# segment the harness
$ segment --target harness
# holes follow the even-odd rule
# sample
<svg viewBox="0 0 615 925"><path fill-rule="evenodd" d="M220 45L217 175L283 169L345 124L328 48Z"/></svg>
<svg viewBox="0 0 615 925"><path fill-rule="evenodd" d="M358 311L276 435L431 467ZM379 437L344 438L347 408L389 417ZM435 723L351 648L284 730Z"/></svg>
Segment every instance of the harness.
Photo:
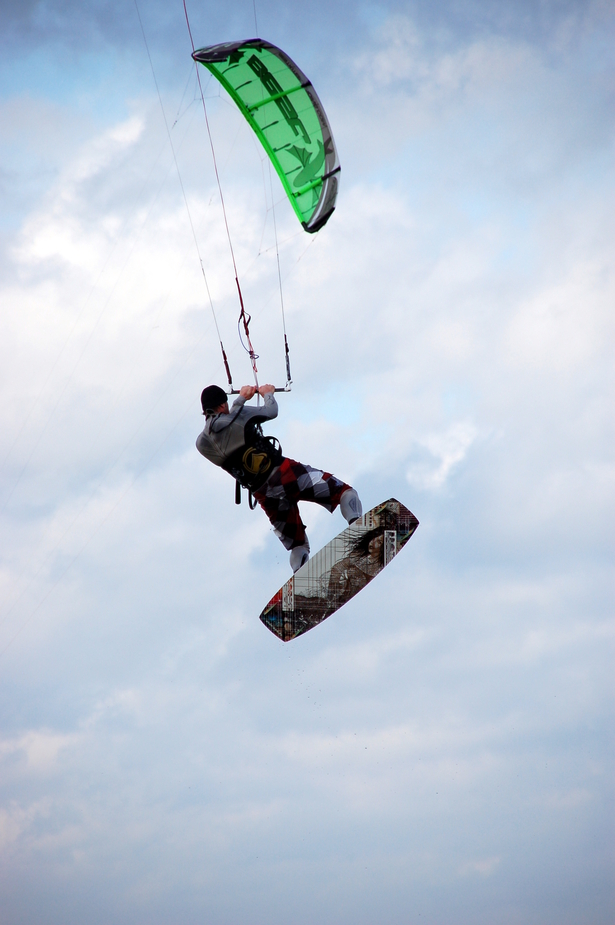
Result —
<svg viewBox="0 0 615 925"><path fill-rule="evenodd" d="M238 485L247 489L252 492L258 489L266 480L274 469L281 464L283 457L281 445L275 437L264 435L260 424L255 422L248 422L245 429L246 443L233 452L222 464L222 468L234 477ZM236 500L240 490L236 489Z"/></svg>

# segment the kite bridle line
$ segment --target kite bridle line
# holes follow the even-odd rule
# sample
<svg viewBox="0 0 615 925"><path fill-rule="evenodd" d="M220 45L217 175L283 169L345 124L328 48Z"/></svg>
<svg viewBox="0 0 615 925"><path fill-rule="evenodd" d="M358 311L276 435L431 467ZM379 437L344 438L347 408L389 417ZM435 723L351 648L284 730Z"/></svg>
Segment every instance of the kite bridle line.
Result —
<svg viewBox="0 0 615 925"><path fill-rule="evenodd" d="M290 387L292 383L292 379L290 367L290 358L285 321L285 317L282 282L276 221L275 204L271 167L271 162L268 160L271 198L276 254L279 289L284 340L286 372L286 390L290 391Z"/></svg>
<svg viewBox="0 0 615 925"><path fill-rule="evenodd" d="M221 204L228 243L231 256L240 305L240 313L237 325L243 325L248 345L246 349L249 354L253 372L256 388L259 389L258 372L256 361L258 357L252 346L249 331L250 316L245 311L241 286L239 280L235 256L227 216L217 162L200 75L197 62L195 62L196 73L210 146L216 180L220 197ZM183 0L183 8L193 53L196 50L189 21L186 0ZM232 378L226 357L222 348L231 394L236 394L236 390L233 390Z"/></svg>
<svg viewBox="0 0 615 925"><path fill-rule="evenodd" d="M213 302L193 222L174 147L155 72L137 0L134 0L136 10L149 62L161 109L170 147L172 153L181 190L188 217L197 254L217 335L220 345L225 369L229 385L232 391L232 378L228 361L221 337Z"/></svg>
<svg viewBox="0 0 615 925"><path fill-rule="evenodd" d="M240 312L238 320L238 327L240 342L250 357L256 388L259 389L257 362L258 356L253 347L250 336L249 327L251 317L245 310L244 303L230 231L214 145L199 71L198 62L195 61L196 73L212 157L215 175L219 193L229 249L231 257L240 306ZM289 349L286 331L276 224L274 211L273 217L275 233L278 274L282 311L282 317L284 336L286 372L286 385L282 388L275 388L278 392L291 390L292 380L290 373ZM233 389L231 373L220 335L218 330L219 338L229 385L230 394L238 394L239 390ZM196 51L187 10L186 0L182 0L186 23L193 53ZM255 24L257 29L255 0L253 1ZM242 326L246 342L245 344L241 334Z"/></svg>

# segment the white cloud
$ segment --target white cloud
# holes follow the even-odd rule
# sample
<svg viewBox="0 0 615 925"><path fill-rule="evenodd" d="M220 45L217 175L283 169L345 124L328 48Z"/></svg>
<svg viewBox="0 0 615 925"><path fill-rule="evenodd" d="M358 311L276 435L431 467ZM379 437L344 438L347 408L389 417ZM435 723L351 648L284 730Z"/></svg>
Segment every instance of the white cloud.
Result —
<svg viewBox="0 0 615 925"><path fill-rule="evenodd" d="M495 873L501 862L501 857L493 857L472 861L468 861L461 865L458 872L461 877L465 877L473 874L477 874L484 877L488 877Z"/></svg>
<svg viewBox="0 0 615 925"><path fill-rule="evenodd" d="M509 326L508 335L510 350L510 362L519 367L528 366L544 374L550 371L572 372L601 354L606 345L615 341L611 307L615 298L615 281L613 277L610 257L605 254L603 259L598 258L590 262L582 258L562 271L563 279L548 286L520 304Z"/></svg>
<svg viewBox="0 0 615 925"><path fill-rule="evenodd" d="M74 741L74 735L61 735L48 730L32 730L24 735L14 739L0 741L0 755L4 756L15 755L25 757L27 773L45 774L55 770L59 752Z"/></svg>
<svg viewBox="0 0 615 925"><path fill-rule="evenodd" d="M224 376L193 242L158 114L132 102L134 114L80 142L5 248L0 343L3 544L1 649L14 638L0 663L8 703L0 749L5 773L0 828L7 877L3 896L21 921L38 921L52 894L63 921L235 921L379 921L385 894L391 920L403 920L410 907L441 921L489 923L500 919L510 890L539 876L549 897L560 896L564 869L575 895L565 908L603 922L600 849L600 814L610 794L604 743L612 607L607 554L613 475L608 434L613 232L605 142L606 103L596 81L564 52L473 31L443 53L416 22L392 18L370 49L353 45L362 82L332 92L330 110L342 152L344 179L338 210L316 241L309 243L280 207L279 228L294 386L270 432L280 434L286 452L354 481L364 498L406 497L422 522L415 538L382 576L320 629L284 646L257 622L260 609L288 575L287 557L261 512L233 505L233 482L196 454L200 389ZM284 376L275 261L263 208L260 158L239 143L219 106L229 216L264 379ZM202 129L183 120L179 159L235 381L250 375L236 336L237 299ZM307 510L314 547L341 526L339 516ZM563 901L528 899L517 919L550 922ZM488 882L494 905L467 899ZM589 896L583 864L594 865ZM93 878L106 884L97 906Z"/></svg>
<svg viewBox="0 0 615 925"><path fill-rule="evenodd" d="M5 851L23 835L38 818L48 816L51 808L49 800L43 800L25 809L18 805L16 801L11 801L7 807L0 808L0 850Z"/></svg>
<svg viewBox="0 0 615 925"><path fill-rule="evenodd" d="M453 471L465 458L469 449L479 433L471 422L460 422L453 425L444 434L429 434L418 440L418 444L426 449L434 459L433 463L419 463L411 465L407 472L407 479L410 484L418 488L436 491L442 488Z"/></svg>

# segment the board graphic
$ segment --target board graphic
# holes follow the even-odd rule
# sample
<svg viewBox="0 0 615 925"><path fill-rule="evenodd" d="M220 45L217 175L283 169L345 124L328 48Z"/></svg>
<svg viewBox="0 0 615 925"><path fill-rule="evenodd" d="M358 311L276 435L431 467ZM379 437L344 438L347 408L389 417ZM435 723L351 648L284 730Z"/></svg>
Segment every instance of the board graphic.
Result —
<svg viewBox="0 0 615 925"><path fill-rule="evenodd" d="M408 541L418 526L418 520L405 506L394 498L376 506L343 531L318 552L290 578L269 602L260 615L260 619L268 629L285 642L306 632L323 621L346 603L368 584L394 557Z"/></svg>

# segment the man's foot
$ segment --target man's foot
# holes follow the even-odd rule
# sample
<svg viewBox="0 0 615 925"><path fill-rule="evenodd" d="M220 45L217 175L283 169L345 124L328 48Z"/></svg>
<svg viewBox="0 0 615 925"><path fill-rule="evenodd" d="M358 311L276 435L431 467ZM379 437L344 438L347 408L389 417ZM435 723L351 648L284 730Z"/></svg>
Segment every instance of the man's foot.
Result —
<svg viewBox="0 0 615 925"><path fill-rule="evenodd" d="M294 573L309 560L309 554L310 550L309 543L306 541L303 545L292 548L290 552L290 565Z"/></svg>
<svg viewBox="0 0 615 925"><path fill-rule="evenodd" d="M340 500L340 511L349 524L354 523L358 518L362 516L362 505L358 495L355 489L350 488L343 493Z"/></svg>

